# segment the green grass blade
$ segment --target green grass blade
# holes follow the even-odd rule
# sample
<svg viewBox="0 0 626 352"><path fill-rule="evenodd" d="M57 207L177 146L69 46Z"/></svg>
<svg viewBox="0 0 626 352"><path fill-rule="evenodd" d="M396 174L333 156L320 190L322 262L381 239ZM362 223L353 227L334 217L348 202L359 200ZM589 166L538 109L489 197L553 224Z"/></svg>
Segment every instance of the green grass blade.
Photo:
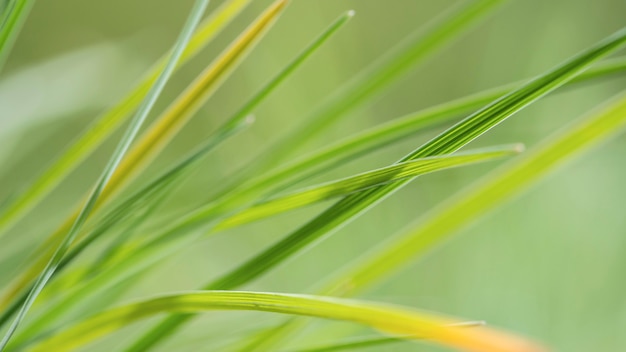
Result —
<svg viewBox="0 0 626 352"><path fill-rule="evenodd" d="M392 165L335 181L313 186L281 196L266 200L231 216L221 221L214 227L213 232L220 231L244 224L315 203L347 195L400 180L428 173L490 160L516 154L523 150L523 145L513 145L451 155L418 159Z"/></svg>
<svg viewBox="0 0 626 352"><path fill-rule="evenodd" d="M236 113L216 132L216 139L218 143L243 125L249 123L246 118L248 113L252 111L257 106L302 64L324 43L334 34L353 16L353 12L346 12L335 21L273 78L261 89ZM184 167L192 163L191 159L196 160L200 159L199 155L208 152L211 141L209 145L178 165L155 181L129 198L129 202L134 203L140 201L143 196L160 185L170 180L174 172L178 173ZM57 308L46 313L32 324L35 328L27 327L26 331L18 337L19 341L29 338L66 311L67 304L61 304ZM112 212L111 217L116 218L129 212L129 204L123 204ZM89 238L93 240L113 224L105 221L102 225L98 227L100 231L95 231L96 235ZM82 251L84 242L77 247L68 254L68 260ZM0 323L6 318L6 313L0 319ZM76 301L79 299L72 299L69 301Z"/></svg>
<svg viewBox="0 0 626 352"><path fill-rule="evenodd" d="M311 177L347 161L352 160L369 152L394 143L431 127L452 121L462 114L478 109L512 91L522 83L518 83L492 89L413 113L357 134L269 172L246 182L214 202L208 204L196 210L189 220L195 222L206 222L237 209L257 199L262 198L297 181ZM590 80L626 71L626 59L621 58L614 60L609 60L594 67L578 76L567 84L587 82Z"/></svg>
<svg viewBox="0 0 626 352"><path fill-rule="evenodd" d="M121 102L103 115L76 141L46 170L40 175L26 191L14 199L0 214L0 236L6 235L7 231L54 188L111 134L122 124L139 105L154 83L165 64L165 57L145 77ZM181 64L186 62L194 56L224 28L251 0L229 0L205 20L192 39L182 57Z"/></svg>
<svg viewBox="0 0 626 352"><path fill-rule="evenodd" d="M386 277L410 261L420 258L423 254L447 239L457 231L475 221L499 205L527 189L559 167L622 132L626 127L626 93L622 95L608 105L584 118L545 140L542 144L502 167L432 211L417 223L361 260L344 276L331 285L333 292L352 294ZM350 289L346 284L349 276Z"/></svg>
<svg viewBox="0 0 626 352"><path fill-rule="evenodd" d="M192 117L208 97L215 91L222 81L236 66L273 23L285 8L287 0L277 0L237 38L170 106L150 127L133 146L121 162L111 177L94 206L94 212L102 206L140 172ZM28 286L53 255L56 248L65 234L69 231L80 212L80 207L67 218L60 227L47 238L38 248L30 266L13 283L7 293L3 298L3 302L9 302Z"/></svg>
<svg viewBox="0 0 626 352"><path fill-rule="evenodd" d="M1 71L12 48L18 34L35 1L33 0L17 0L8 4L4 9L2 26L0 28L0 71Z"/></svg>
<svg viewBox="0 0 626 352"><path fill-rule="evenodd" d="M116 170L140 129L173 71L202 16L208 4L209 0L198 0L195 4L180 36L177 40L172 54L167 63L134 116L126 132L119 143L109 162L102 173L84 207L69 232L63 240L49 263L35 282L19 312L0 343L0 350L3 350L39 294L51 277L89 215L100 195Z"/></svg>
<svg viewBox="0 0 626 352"><path fill-rule="evenodd" d="M545 74L523 85L519 88L492 103L461 121L403 158L399 162L454 152L526 106L559 87L587 68L596 61L618 49L626 43L626 28L618 32ZM232 289L248 282L267 272L313 242L350 221L410 181L409 179L373 188L344 198L312 220L277 243L220 278L208 284L204 289ZM189 316L180 315L168 318L149 333L152 338L159 338L158 332L171 331L188 320Z"/></svg>
<svg viewBox="0 0 626 352"><path fill-rule="evenodd" d="M386 333L426 337L433 342L462 349L481 351L539 351L544 350L535 343L493 329L479 328L470 329L451 325L459 320L392 305L383 305L360 301L301 295L228 291L195 292L167 295L116 308L100 313L65 330L38 344L30 351L69 351L82 346L98 338L115 331L135 321L164 312L198 312L212 310L249 310L308 316L354 322L375 328Z"/></svg>
<svg viewBox="0 0 626 352"><path fill-rule="evenodd" d="M395 47L386 55L365 69L360 74L336 91L331 93L327 99L309 115L303 118L303 123L272 146L244 169L237 173L238 178L232 183L235 187L251 177L272 167L289 155L299 150L305 143L336 122L347 113L373 98L409 70L419 64L458 37L496 8L504 0L473 0L465 2L449 11L424 31L419 30ZM230 192L232 185L226 187L222 194Z"/></svg>

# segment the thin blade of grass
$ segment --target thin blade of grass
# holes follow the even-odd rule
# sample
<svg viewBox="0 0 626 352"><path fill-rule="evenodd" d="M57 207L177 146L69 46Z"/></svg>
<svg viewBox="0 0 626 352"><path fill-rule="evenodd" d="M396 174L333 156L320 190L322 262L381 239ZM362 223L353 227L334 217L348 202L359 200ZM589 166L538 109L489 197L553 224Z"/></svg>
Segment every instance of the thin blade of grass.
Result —
<svg viewBox="0 0 626 352"><path fill-rule="evenodd" d="M626 93L621 95L599 111L592 113L552 136L524 155L504 165L478 182L431 211L421 220L388 242L380 246L361 260L328 290L338 294L355 293L388 276L409 262L420 258L434 247L446 240L460 229L474 222L499 205L526 190L548 175L572 160L614 137L626 128ZM350 284L346 285L348 276Z"/></svg>
<svg viewBox="0 0 626 352"><path fill-rule="evenodd" d="M277 0L252 24L241 35L232 45L223 52L161 116L142 136L124 158L106 186L94 206L94 211L98 210L109 199L124 186L155 157L189 120L228 74L263 35L269 27L277 18L287 4L287 0ZM45 265L53 254L57 245L70 228L80 213L80 207L39 247L37 258L14 283L5 295L2 302L6 305L28 286Z"/></svg>
<svg viewBox="0 0 626 352"><path fill-rule="evenodd" d="M464 119L403 158L399 162L454 152L472 141L510 116L569 81L597 61L622 47L626 42L626 29L622 29L609 37L553 69L493 102L482 109ZM331 233L355 218L412 180L407 179L357 193L344 198L283 239L233 270L205 286L204 289L232 289L251 281L277 266L308 245ZM190 315L179 315L167 318L144 336L133 346L147 346L163 338L190 319Z"/></svg>
<svg viewBox="0 0 626 352"><path fill-rule="evenodd" d="M313 186L281 196L275 197L254 205L219 222L212 231L216 232L238 226L312 204L331 199L345 196L377 186L428 173L487 161L516 154L523 150L523 145L513 145L511 146L493 147L487 149L457 154L419 159L400 163L370 171L335 181Z"/></svg>
<svg viewBox="0 0 626 352"><path fill-rule="evenodd" d="M213 220L219 216L239 208L255 199L262 198L294 183L313 176L345 162L367 154L369 152L400 141L426 129L452 121L463 113L471 112L510 92L522 83L516 83L488 90L410 114L360 133L275 169L263 175L251 179L229 193L195 211L192 221L204 222ZM626 71L626 59L620 58L597 65L573 79L569 84L586 82L590 80Z"/></svg>
<svg viewBox="0 0 626 352"><path fill-rule="evenodd" d="M397 306L377 304L361 301L301 295L228 291L208 291L176 294L154 298L102 312L59 333L35 346L31 351L69 351L119 329L135 321L164 312L197 312L211 310L244 310L261 311L348 321L366 325L387 333L425 337L434 342L455 348L478 351L508 351L543 351L542 347L525 339L492 329L482 328L469 329L451 325L459 320Z"/></svg>
<svg viewBox="0 0 626 352"><path fill-rule="evenodd" d="M330 94L328 99L324 101L307 116L302 119L302 123L258 157L253 159L246 167L236 173L236 178L222 191L221 195L229 193L232 189L255 175L265 171L299 150L307 142L338 121L350 111L355 109L362 104L372 99L409 70L421 63L451 42L466 32L504 1L500 0L471 0L454 7L436 20L424 30L420 29L389 51L389 53L366 68L360 74L343 86Z"/></svg>
<svg viewBox="0 0 626 352"><path fill-rule="evenodd" d="M0 343L0 350L4 350L10 339L43 288L51 277L86 220L104 189L118 167L144 122L173 71L209 3L209 0L198 0L194 5L187 21L176 43L172 54L167 63L137 111L136 115L132 118L129 126L96 184L83 209L48 263L35 282L26 299L18 312L16 317Z"/></svg>
<svg viewBox="0 0 626 352"><path fill-rule="evenodd" d="M8 230L30 210L37 204L108 137L121 125L140 104L157 78L159 73L164 67L166 58L163 58L127 96L117 105L104 114L47 169L37 178L27 190L12 200L9 206L0 213L0 237L6 235ZM179 67L193 57L217 35L251 0L228 0L201 24L182 57Z"/></svg>
<svg viewBox="0 0 626 352"><path fill-rule="evenodd" d="M0 30L0 71L1 71L12 48L18 34L25 20L34 4L35 0L17 0L9 3L3 10L2 16L3 21Z"/></svg>
<svg viewBox="0 0 626 352"><path fill-rule="evenodd" d="M354 15L353 11L348 11L337 19L312 42L283 69L265 85L238 111L224 124L216 134L220 141L237 129L244 123L249 123L247 114L255 108L301 65ZM208 146L183 162L129 198L129 202L136 203L144 196L163 183L169 182L175 172L179 173L183 167L187 168L192 163L199 159L199 154L208 152ZM45 313L22 333L17 338L21 341L29 338L40 331L48 324L56 319L66 311L67 305L62 304ZM124 214L129 213L130 205L123 204L111 212L113 220L117 219ZM92 235L89 239L94 239L114 224L106 221ZM67 261L74 257L84 249L83 241L68 254ZM1 325L10 311L7 311L0 320ZM112 251L116 252L123 243L119 243ZM71 299L70 302L74 302L78 299Z"/></svg>

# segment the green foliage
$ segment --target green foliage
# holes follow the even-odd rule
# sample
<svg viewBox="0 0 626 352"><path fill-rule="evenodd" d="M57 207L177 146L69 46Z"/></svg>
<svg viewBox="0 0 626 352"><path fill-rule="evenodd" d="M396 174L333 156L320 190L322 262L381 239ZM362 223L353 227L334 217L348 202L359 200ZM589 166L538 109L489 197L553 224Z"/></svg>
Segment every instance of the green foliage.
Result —
<svg viewBox="0 0 626 352"><path fill-rule="evenodd" d="M463 2L374 62L305 116L295 129L251 159L246 166L225 177L214 164L211 171L222 178L219 184L206 184L214 196L171 216L159 213L207 160L207 156L250 127L258 108L305 63L346 25L356 12L345 11L243 103L218 127L205 134L201 143L154 175L146 173L149 165L231 75L287 7L288 0L275 0L244 29L144 131L140 130L171 75L217 36L252 0L227 0L200 23L209 0L197 0L175 45L121 102L104 114L19 195L0 209L0 235L12 240L20 234L9 231L124 123L128 126L84 203L54 232L37 240L35 251L11 278L0 302L0 326L6 330L0 350L68 351L80 348L143 319L166 313L171 314L151 328L132 335L126 351L148 351L166 340L199 313L214 310L252 310L285 314L291 317L279 325L239 340L236 347L244 351L277 350L309 322L301 316L354 322L378 330L384 335L304 349L308 351L334 351L371 347L408 340L435 343L462 350L491 351L539 351L544 349L532 341L477 324L405 307L341 298L358 294L384 280L528 188L570 160L607 141L626 128L626 97L623 93L602 108L569 125L524 154L520 143L458 152L513 115L566 85L583 90L581 83L626 72L626 58L600 61L626 45L626 28L619 31L533 79L498 87L430 107L375 126L287 161L343 117L383 93L410 70L461 36L504 1L498 0L475 0ZM234 291L270 272L371 209L421 175L503 158L513 159L434 208L397 235L372 245L371 250L323 283L315 295ZM336 199L340 199L284 237L241 263L237 262L196 291L166 294L118 306L119 297L168 256L198 244L200 240L260 220L274 220L272 216ZM310 179L361 158L372 162L375 153L394 143L449 123L454 123L395 162L382 167L321 183ZM34 0L4 2L0 32L0 68ZM140 175L146 177L129 188L130 182ZM34 311L32 319L25 320L30 309Z"/></svg>

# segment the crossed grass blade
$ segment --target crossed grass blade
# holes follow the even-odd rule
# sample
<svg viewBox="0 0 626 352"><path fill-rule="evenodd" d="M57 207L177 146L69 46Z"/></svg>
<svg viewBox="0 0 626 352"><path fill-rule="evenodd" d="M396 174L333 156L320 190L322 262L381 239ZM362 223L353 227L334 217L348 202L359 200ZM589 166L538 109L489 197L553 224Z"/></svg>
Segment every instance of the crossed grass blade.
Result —
<svg viewBox="0 0 626 352"><path fill-rule="evenodd" d="M2 22L0 28L0 71L2 70L18 34L22 27L29 13L35 2L34 0L16 0L8 3L2 10Z"/></svg>
<svg viewBox="0 0 626 352"><path fill-rule="evenodd" d="M0 238L8 234L8 230L48 194L73 170L125 121L130 117L132 112L138 107L156 80L159 73L164 67L166 57L163 57L149 72L129 94L119 103L97 119L95 123L81 136L47 169L22 193L15 197L0 213ZM201 24L182 57L179 67L192 58L205 46L240 12L244 9L251 0L228 0ZM23 3L28 1L19 1Z"/></svg>
<svg viewBox="0 0 626 352"><path fill-rule="evenodd" d="M626 29L622 29L609 37L544 74L534 79L502 97L464 119L403 158L399 162L454 152L472 141L518 111L556 89L572 79L597 61L622 47L626 42ZM373 188L344 198L286 237L225 275L204 286L204 289L233 289L253 280L283 262L308 245L346 224L412 180L408 179L390 184ZM165 337L190 319L190 315L175 315L158 324L136 343L131 350L141 347L145 349Z"/></svg>
<svg viewBox="0 0 626 352"><path fill-rule="evenodd" d="M101 235L115 222L120 221L120 215L129 213L130 206L128 202L132 204L143 201L143 197L167 183L175 181L174 176L196 163L214 146L239 129L243 125L251 123L249 113L267 97L301 65L342 27L354 15L354 11L348 11L337 19L310 44L252 97L214 134L214 140L207 142L206 146L164 174L164 175L129 197L129 200L113 210L111 215L105 218L112 218L112 222L106 221L93 232L88 241L84 241L71 251L67 258L68 262L84 249L87 244ZM53 309L42 316L30 326L17 338L20 342L36 334L57 318L65 311L66 304L60 304L57 309ZM124 240L113 247L112 252L118 252L123 250ZM0 320L1 322L12 312L8 309ZM79 299L70 299L71 302Z"/></svg>
<svg viewBox="0 0 626 352"><path fill-rule="evenodd" d="M219 199L205 205L195 211L194 220L200 222L213 220L217 217L235 210L256 199L263 198L294 183L308 178L339 165L365 155L369 152L400 141L426 129L453 121L460 115L480 108L514 90L520 83L516 83L491 89L413 113L357 134L346 139L279 167L259 176L252 178ZM626 59L621 58L605 62L593 67L566 84L582 83L599 78L604 78L626 72Z"/></svg>
<svg viewBox="0 0 626 352"><path fill-rule="evenodd" d="M495 147L469 152L451 155L412 160L370 171L335 181L309 187L302 190L269 199L254 205L219 222L211 231L218 232L258 220L268 218L274 215L319 202L345 196L371 188L435 171L458 167L491 160L497 158L513 155L523 151L523 145L513 145L509 146Z"/></svg>
<svg viewBox="0 0 626 352"><path fill-rule="evenodd" d="M215 60L147 131L128 153L114 173L98 200L94 205L95 212L121 189L155 157L194 114L228 74L262 36L286 6L288 0L277 0L252 24L243 33L240 37ZM59 228L44 241L37 251L36 258L20 277L15 281L3 298L2 303L5 307L21 293L33 280L45 265L54 253L56 247L63 237L72 226L82 208L78 208Z"/></svg>
<svg viewBox="0 0 626 352"><path fill-rule="evenodd" d="M310 140L337 122L349 112L380 94L390 85L401 77L408 71L423 62L451 42L458 38L503 3L503 0L470 0L455 6L437 19L423 30L418 30L392 49L389 53L369 66L346 84L330 94L328 99L324 101L307 116L302 119L303 123L290 132L244 168L235 173L232 181L218 195L225 195L254 176L267 170L302 148Z"/></svg>

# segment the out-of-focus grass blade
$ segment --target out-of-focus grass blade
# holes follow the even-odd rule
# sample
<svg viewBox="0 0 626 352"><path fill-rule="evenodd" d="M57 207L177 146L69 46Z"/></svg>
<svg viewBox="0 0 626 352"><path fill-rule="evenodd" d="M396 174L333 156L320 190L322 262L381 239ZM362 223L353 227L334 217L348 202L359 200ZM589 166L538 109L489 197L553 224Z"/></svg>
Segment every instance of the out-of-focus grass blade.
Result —
<svg viewBox="0 0 626 352"><path fill-rule="evenodd" d="M502 351L512 352L533 351L543 351L542 347L530 341L502 332L481 327L469 329L451 325L459 320L397 306L377 304L361 301L302 295L229 291L197 292L173 294L143 301L102 312L63 331L36 345L31 351L69 351L84 345L140 319L164 312L198 312L210 310L245 310L262 311L349 321L369 326L386 333L425 337L432 342L460 349L491 352Z"/></svg>
<svg viewBox="0 0 626 352"><path fill-rule="evenodd" d="M215 60L146 132L124 159L116 170L94 207L95 211L125 185L162 149L195 113L228 73L232 70L248 51L263 35L287 4L287 0L276 0L259 18L244 31L240 37ZM3 300L4 304L15 298L33 279L53 254L56 246L71 227L79 213L80 208L72 215L40 246L38 258L27 268L24 274L13 284Z"/></svg>
<svg viewBox="0 0 626 352"><path fill-rule="evenodd" d="M0 28L0 71L1 71L18 34L35 1L33 0L15 0L7 4L0 15L2 16L2 22Z"/></svg>
<svg viewBox="0 0 626 352"><path fill-rule="evenodd" d="M266 200L227 218L214 227L213 231L219 231L234 227L308 205L342 196L346 196L353 193L407 178L447 169L490 160L519 153L523 150L523 145L514 145L512 146L496 147L485 150L462 153L453 155L441 156L419 159L396 164L342 179L314 186L282 196Z"/></svg>
<svg viewBox="0 0 626 352"><path fill-rule="evenodd" d="M426 109L391 121L358 134L273 170L261 176L253 178L219 199L196 210L192 217L194 222L206 222L239 208L246 204L263 197L294 182L311 177L348 160L352 160L369 152L401 140L425 129L451 121L459 115L479 108L510 92L522 83L516 83L492 89ZM626 71L626 59L620 58L597 65L573 79L567 84L586 82L595 78L604 77Z"/></svg>
<svg viewBox="0 0 626 352"><path fill-rule="evenodd" d="M354 15L353 11L348 11L331 24L327 29L298 55L282 70L262 88L237 112L225 123L215 135L220 141L237 129L241 124L248 123L248 114L259 104L294 71ZM142 198L164 183L169 182L174 173L179 173L183 167L187 168L194 160L198 160L200 154L208 151L209 145L181 163L163 176L137 192L126 201L132 204L142 201ZM44 314L16 338L21 341L31 337L60 315L64 313L69 304L65 303L49 311ZM129 212L130 205L124 203L112 211L111 217L113 222L118 220L122 215ZM89 239L93 239L113 224L105 221L92 234ZM84 241L68 254L67 260L72 258L84 248ZM0 320L0 324L6 317L6 312ZM74 297L69 302L79 301Z"/></svg>
<svg viewBox="0 0 626 352"><path fill-rule="evenodd" d="M10 339L41 291L53 274L67 251L76 237L81 227L86 221L103 191L117 169L152 108L174 70L204 12L208 6L209 0L198 0L194 5L187 21L166 64L140 106L135 116L131 119L129 127L117 146L88 199L69 231L62 241L47 265L38 277L8 330L0 343L0 350L4 350Z"/></svg>
<svg viewBox="0 0 626 352"><path fill-rule="evenodd" d="M326 345L322 346L303 349L293 350L293 352L327 352L351 350L386 345L394 343L405 342L422 338L419 336L376 336L372 337L363 337L350 339L346 341ZM485 326L484 322L465 322L452 325L460 327L476 327Z"/></svg>
<svg viewBox="0 0 626 352"><path fill-rule="evenodd" d="M626 128L626 94L623 94L608 105L584 118L551 137L546 138L544 142L524 155L508 163L433 210L422 219L408 229L373 251L358 262L353 269L349 270L325 292L331 291L337 294L353 294L386 277L412 260L420 258L423 254L450 237L458 230L479 219L497 206L526 190L547 175L566 163L615 136Z"/></svg>
<svg viewBox="0 0 626 352"><path fill-rule="evenodd" d="M229 193L232 187L244 182L255 175L265 171L276 164L287 156L297 151L308 141L339 120L339 118L380 93L410 69L426 59L458 37L496 8L504 0L472 0L455 7L442 16L424 31L418 31L403 41L386 55L368 67L357 76L339 89L331 93L327 99L309 115L302 119L303 123L276 143L237 174L231 185L226 187L222 194Z"/></svg>
<svg viewBox="0 0 626 352"><path fill-rule="evenodd" d="M530 81L461 121L398 161L403 162L420 158L451 153L464 146L515 113L559 87L583 71L595 62L622 47L626 42L626 29L623 29L541 76ZM267 272L290 257L309 244L352 220L413 179L407 179L376 187L345 197L322 213L277 243L223 276L205 286L204 289L232 289L248 282ZM167 318L153 329L142 340L163 338L166 332L171 333L189 319L190 315L180 315Z"/></svg>
<svg viewBox="0 0 626 352"><path fill-rule="evenodd" d="M13 201L5 210L0 213L0 236L4 235L9 228L20 219L53 189L68 174L74 169L114 131L120 124L124 122L139 105L157 78L159 73L164 67L166 58L163 58L129 94L117 105L103 115L76 141L45 171L39 176L27 190L17 197ZM181 65L193 57L225 27L251 0L228 0L201 24L182 57ZM27 1L19 1L23 4Z"/></svg>

